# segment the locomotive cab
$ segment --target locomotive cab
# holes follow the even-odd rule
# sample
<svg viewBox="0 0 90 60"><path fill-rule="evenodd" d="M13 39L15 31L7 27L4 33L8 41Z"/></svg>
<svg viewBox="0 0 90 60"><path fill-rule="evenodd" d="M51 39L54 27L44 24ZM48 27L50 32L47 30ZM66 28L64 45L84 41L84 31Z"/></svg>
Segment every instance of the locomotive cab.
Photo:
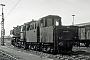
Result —
<svg viewBox="0 0 90 60"><path fill-rule="evenodd" d="M41 28L46 27L47 27L56 25L61 26L62 22L61 24L61 17L56 15L49 15L47 16L46 16L40 19L39 22L39 27L43 27Z"/></svg>
<svg viewBox="0 0 90 60"><path fill-rule="evenodd" d="M42 51L49 51L53 53L67 52L72 51L73 44L76 42L77 42L78 38L78 31L77 26L62 26L61 23L61 17L57 16L50 15L42 18L41 19L39 25L40 23L40 43L42 43Z"/></svg>

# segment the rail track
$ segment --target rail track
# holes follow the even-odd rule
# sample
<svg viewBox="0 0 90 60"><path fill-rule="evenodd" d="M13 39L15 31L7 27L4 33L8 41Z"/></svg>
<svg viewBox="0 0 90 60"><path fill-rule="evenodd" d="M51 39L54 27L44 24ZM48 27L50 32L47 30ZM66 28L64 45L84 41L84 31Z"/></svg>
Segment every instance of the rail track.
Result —
<svg viewBox="0 0 90 60"><path fill-rule="evenodd" d="M18 60L18 59L11 55L1 50L0 51L0 60Z"/></svg>
<svg viewBox="0 0 90 60"><path fill-rule="evenodd" d="M18 51L19 51L32 54L36 55L42 58L48 60L46 59L59 60L66 60L64 59L69 60L90 60L90 53L83 51L75 51L74 53L74 51L70 54L72 55L61 55L63 54L54 55L41 52L30 50L26 50L22 49L14 48L15 49Z"/></svg>
<svg viewBox="0 0 90 60"><path fill-rule="evenodd" d="M21 52L24 52L24 53L29 53L33 55L35 55L43 59L45 59L48 60L49 59L50 60L51 59L51 60L90 60L90 52L88 52L90 50L90 47L89 48L85 47L84 49L83 47L79 47L79 48L75 47L73 50L76 50L72 52L72 51L70 55L62 55L62 54L58 54L58 55L47 54L48 53L38 52L38 51L33 51L33 50L24 50L24 49L19 49L18 48L11 45L9 43L7 45L8 48L13 49ZM15 59L18 60L18 59L15 58L13 56L11 57L13 60L15 60ZM5 54L10 57L9 55ZM12 57L13 57L13 58ZM9 60L9 59L8 59Z"/></svg>

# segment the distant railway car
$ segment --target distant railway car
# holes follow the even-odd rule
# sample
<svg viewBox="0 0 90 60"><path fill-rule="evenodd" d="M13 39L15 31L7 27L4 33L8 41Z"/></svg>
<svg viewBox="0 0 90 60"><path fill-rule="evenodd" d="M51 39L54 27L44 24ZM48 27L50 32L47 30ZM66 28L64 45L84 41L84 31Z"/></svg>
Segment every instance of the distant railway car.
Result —
<svg viewBox="0 0 90 60"><path fill-rule="evenodd" d="M84 45L88 47L90 43L90 25L85 25L87 26L79 26L79 31L78 29L79 33L78 32L79 36L80 42L86 44Z"/></svg>

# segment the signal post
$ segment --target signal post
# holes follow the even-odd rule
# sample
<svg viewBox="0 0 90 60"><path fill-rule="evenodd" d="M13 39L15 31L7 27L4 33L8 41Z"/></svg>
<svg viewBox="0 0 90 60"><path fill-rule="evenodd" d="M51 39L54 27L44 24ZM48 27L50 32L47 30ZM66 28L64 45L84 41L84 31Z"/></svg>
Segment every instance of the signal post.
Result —
<svg viewBox="0 0 90 60"><path fill-rule="evenodd" d="M4 24L4 15L3 10L3 6L6 6L4 4L0 4L2 7L2 16L1 27L1 45L4 46L5 45L4 42L4 37L5 33Z"/></svg>

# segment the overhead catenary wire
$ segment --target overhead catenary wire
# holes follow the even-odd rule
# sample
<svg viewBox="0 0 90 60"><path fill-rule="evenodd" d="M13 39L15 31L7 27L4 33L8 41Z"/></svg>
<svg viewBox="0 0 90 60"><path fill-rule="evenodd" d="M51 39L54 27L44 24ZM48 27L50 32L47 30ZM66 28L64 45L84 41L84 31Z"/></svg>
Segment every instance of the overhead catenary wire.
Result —
<svg viewBox="0 0 90 60"><path fill-rule="evenodd" d="M19 0L11 10L7 15L5 18L5 20L14 9L16 7L20 1L21 0Z"/></svg>

